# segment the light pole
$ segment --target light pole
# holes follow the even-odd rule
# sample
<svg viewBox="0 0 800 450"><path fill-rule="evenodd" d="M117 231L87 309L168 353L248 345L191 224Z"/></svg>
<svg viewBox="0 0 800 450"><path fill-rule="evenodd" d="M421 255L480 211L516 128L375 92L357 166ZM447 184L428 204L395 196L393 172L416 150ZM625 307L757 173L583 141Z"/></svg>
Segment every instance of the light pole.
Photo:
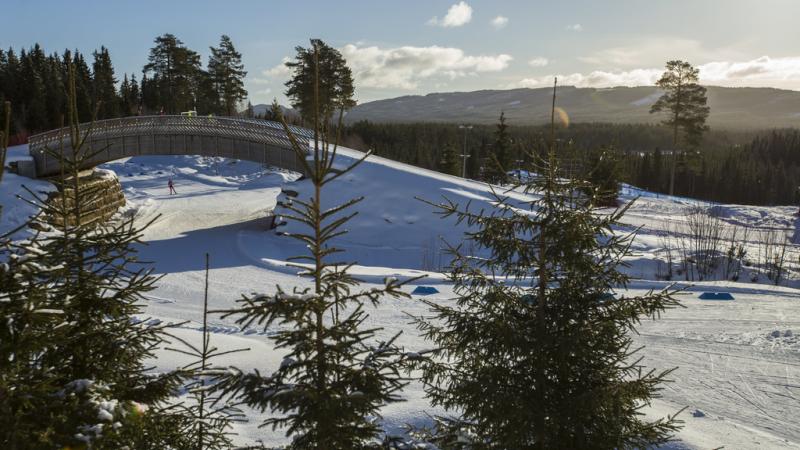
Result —
<svg viewBox="0 0 800 450"><path fill-rule="evenodd" d="M467 152L467 132L473 128L473 126L459 125L459 129L464 129L464 148L462 156L461 154L463 160L462 165L462 178L466 178L466 162L469 155Z"/></svg>

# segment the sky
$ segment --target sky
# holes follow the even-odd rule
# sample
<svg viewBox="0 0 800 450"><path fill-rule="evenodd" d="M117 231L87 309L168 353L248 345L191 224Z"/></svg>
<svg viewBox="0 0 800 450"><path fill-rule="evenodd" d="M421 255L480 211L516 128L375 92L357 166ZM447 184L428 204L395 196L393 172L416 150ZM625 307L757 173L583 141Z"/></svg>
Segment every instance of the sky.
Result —
<svg viewBox="0 0 800 450"><path fill-rule="evenodd" d="M104 44L110 51L117 75L136 73L138 79L155 36L170 32L203 56L204 65L211 46L217 45L222 34L230 35L247 69L246 87L252 104L269 103L274 98L285 105L284 84L289 75L282 62L294 56L296 46L308 46L309 38L318 38L340 50L354 74L358 102L426 93L548 86L556 75L561 85L598 87L652 85L659 77L667 60L683 59L700 68L701 83L710 85L771 87L800 90L800 30L795 21L800 15L800 0L574 0L570 1L432 0L334 0L215 0L104 1L88 0L4 0L0 13L0 47L18 49L40 43L48 53L71 48L89 54Z"/></svg>

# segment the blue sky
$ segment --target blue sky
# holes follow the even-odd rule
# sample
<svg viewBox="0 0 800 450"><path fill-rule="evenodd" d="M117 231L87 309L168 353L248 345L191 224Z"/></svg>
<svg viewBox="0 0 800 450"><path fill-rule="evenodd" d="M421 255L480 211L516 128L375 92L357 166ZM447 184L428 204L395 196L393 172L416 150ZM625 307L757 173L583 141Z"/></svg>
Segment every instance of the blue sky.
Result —
<svg viewBox="0 0 800 450"><path fill-rule="evenodd" d="M48 53L74 47L88 54L102 44L109 48L119 79L124 72L140 74L155 35L171 32L206 58L209 46L218 44L220 34L228 34L242 54L248 73L247 86L253 103L268 103L274 96L283 101L283 83L288 76L281 66L283 58L292 56L296 45L306 45L309 38L318 37L341 50L355 74L358 101L437 92L544 86L557 74L563 84L598 87L651 84L657 78L666 59L685 59L700 67L703 83L730 86L769 86L800 90L800 28L795 23L800 14L800 0L730 0L490 1L479 0L417 1L328 1L218 0L56 1L4 0L0 46L20 48L39 42Z"/></svg>

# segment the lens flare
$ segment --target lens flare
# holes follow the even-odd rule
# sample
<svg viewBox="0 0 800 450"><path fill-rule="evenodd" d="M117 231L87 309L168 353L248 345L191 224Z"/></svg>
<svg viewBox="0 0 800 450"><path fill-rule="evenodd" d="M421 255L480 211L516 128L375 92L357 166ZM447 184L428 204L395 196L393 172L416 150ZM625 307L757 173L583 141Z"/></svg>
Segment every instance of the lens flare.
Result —
<svg viewBox="0 0 800 450"><path fill-rule="evenodd" d="M556 122L560 123L564 128L568 128L570 121L569 116L565 110L560 107L555 107Z"/></svg>

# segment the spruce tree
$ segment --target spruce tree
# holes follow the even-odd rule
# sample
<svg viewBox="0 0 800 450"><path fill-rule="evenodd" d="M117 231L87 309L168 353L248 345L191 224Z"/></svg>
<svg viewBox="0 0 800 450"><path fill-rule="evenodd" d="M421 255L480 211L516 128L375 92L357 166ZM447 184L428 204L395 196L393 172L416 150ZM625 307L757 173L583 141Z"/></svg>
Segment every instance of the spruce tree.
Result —
<svg viewBox="0 0 800 450"><path fill-rule="evenodd" d="M30 132L38 132L43 130L47 127L44 80L37 68L32 54L23 49L20 54L20 76L21 82L19 95L20 103L24 105L23 115L26 128Z"/></svg>
<svg viewBox="0 0 800 450"><path fill-rule="evenodd" d="M274 98L270 106L270 109L266 111L265 116L265 120L276 121L280 121L283 114L282 109L276 98Z"/></svg>
<svg viewBox="0 0 800 450"><path fill-rule="evenodd" d="M501 112L494 135L495 140L492 146L488 163L487 180L491 183L504 183L507 179L507 172L511 169L512 161L512 156L511 141L508 132L508 126L505 119L504 112Z"/></svg>
<svg viewBox="0 0 800 450"><path fill-rule="evenodd" d="M120 104L120 100L117 95L116 86L117 79L115 77L113 67L108 49L101 45L101 50L93 53L94 60L92 68L93 73L92 88L92 97L93 103L98 119L105 119L119 117Z"/></svg>
<svg viewBox="0 0 800 450"><path fill-rule="evenodd" d="M475 212L447 200L437 205L440 213L471 225L465 238L487 253L485 259L462 254L459 247L450 248L454 255L450 275L456 296L454 305L422 300L432 309L432 317L416 317L417 326L436 348L419 364L427 395L434 406L442 407L458 416L440 419L432 440L442 449L577 449L644 448L665 442L678 425L673 417L648 422L639 411L657 394L669 371L658 373L645 370L634 354L630 335L641 317L652 317L677 304L669 290L630 297L624 291L630 278L619 270L629 252L631 237L614 231L627 206L605 215L590 199L580 193L583 182L566 179L556 163L551 135L549 158L532 168L539 176L513 188L532 197L530 201L514 201L497 192L495 210Z"/></svg>
<svg viewBox="0 0 800 450"><path fill-rule="evenodd" d="M240 410L226 403L223 399L214 396L209 391L209 383L213 378L215 372L212 367L214 359L224 355L244 351L248 349L237 349L222 351L212 345L210 332L208 326L208 292L210 256L205 254L205 279L203 307L202 341L199 345L173 335L172 338L182 344L182 348L167 348L171 350L192 357L193 361L183 368L191 380L184 388L189 391L191 399L188 405L184 402L177 409L177 414L184 418L184 426L182 432L190 441L194 441L192 448L209 450L218 449L230 449L233 445L230 432L233 422L243 421L244 417Z"/></svg>
<svg viewBox="0 0 800 450"><path fill-rule="evenodd" d="M453 145L449 144L444 147L439 164L438 170L443 173L460 177L462 169L462 163L460 154Z"/></svg>
<svg viewBox="0 0 800 450"><path fill-rule="evenodd" d="M172 414L164 404L181 380L179 372L155 376L146 373L145 360L152 358L154 349L163 342L163 326L148 326L133 319L142 312L143 294L152 289L157 279L151 269L137 261L135 246L141 243L142 229L135 225L132 218L116 217L105 223L96 210L102 203L102 193L99 187L82 184L80 172L94 153L83 146L88 132L79 126L75 66L69 65L69 136L64 136L59 147L46 149L62 166L62 175L54 180L59 195L46 199L31 191L32 202L43 211L29 224L30 230L44 230L41 234L21 243L8 240L2 246L11 264L2 266L0 295L4 316L21 319L5 331L0 349L9 365L1 364L0 393L12 396L1 404L12 404L13 413L2 418L18 422L3 440L14 440L14 430L23 430L36 438L18 444L17 448L92 446L98 448L120 448L133 442L147 443L154 448L182 448L179 429L164 425L182 423L181 416Z"/></svg>
<svg viewBox="0 0 800 450"><path fill-rule="evenodd" d="M583 189L584 193L593 197L593 203L598 206L616 206L620 185L620 174L619 153L612 147L607 147L589 151L586 163L584 179L587 183Z"/></svg>
<svg viewBox="0 0 800 450"><path fill-rule="evenodd" d="M397 393L406 383L400 373L403 356L394 343L397 336L378 342L375 336L381 329L362 326L368 316L364 309L366 304L376 305L383 296L409 297L400 290L404 284L393 278L386 278L384 287L358 290L358 281L348 273L351 264L334 259L341 251L331 240L346 233L343 227L356 213L346 211L362 199L358 198L333 206L323 196L325 186L351 170L367 156L344 168L335 165L338 138L331 139L330 129L321 117L322 104L319 100L319 89L315 87L313 99L314 136L312 154L308 154L308 147L293 135L284 119L284 128L314 187L314 195L308 199L295 198L285 218L306 225L310 231L288 235L303 243L309 250L308 254L293 258L304 275L310 278L313 287L296 287L289 291L278 286L276 294L244 296L239 302L241 307L226 312L225 316L237 316L237 323L244 327L256 326L270 331L270 338L279 348L287 351L282 363L269 375L257 371L246 373L232 369L221 374L217 387L251 407L271 413L261 426L285 427L287 435L293 438L291 448L345 450L364 448L374 445L380 431L380 424L375 420L382 406L400 400ZM315 46L311 51L313 80L321 81L318 64L321 48ZM345 104L339 103L339 121L340 129Z"/></svg>
<svg viewBox="0 0 800 450"><path fill-rule="evenodd" d="M236 51L230 38L226 35L222 35L220 40L219 47L210 47L211 54L208 63L208 71L214 86L215 92L223 114L233 117L237 112L237 105L247 97L247 92L244 87L244 79L247 73L241 60L241 54Z"/></svg>

